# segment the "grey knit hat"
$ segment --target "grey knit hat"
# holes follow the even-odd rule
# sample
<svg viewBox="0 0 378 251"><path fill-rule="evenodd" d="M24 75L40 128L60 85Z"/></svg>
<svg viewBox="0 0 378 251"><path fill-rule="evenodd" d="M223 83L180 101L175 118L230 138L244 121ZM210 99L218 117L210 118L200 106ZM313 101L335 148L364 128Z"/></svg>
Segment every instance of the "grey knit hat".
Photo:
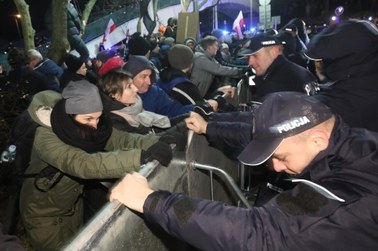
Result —
<svg viewBox="0 0 378 251"><path fill-rule="evenodd" d="M144 56L138 56L130 55L128 60L126 64L123 67L123 69L127 71L131 74L133 78L139 73L144 70L148 69L152 70L154 69L152 63Z"/></svg>
<svg viewBox="0 0 378 251"><path fill-rule="evenodd" d="M79 81L73 82L74 81L69 82L67 86L63 89L62 96L66 101L65 105L65 109L67 114L86 114L103 111L103 106L99 92L98 88L93 84L84 79Z"/></svg>
<svg viewBox="0 0 378 251"><path fill-rule="evenodd" d="M176 44L169 50L168 55L168 61L170 65L174 68L181 70L183 70L189 68L193 63L193 56L194 58L193 52L188 46L180 44Z"/></svg>

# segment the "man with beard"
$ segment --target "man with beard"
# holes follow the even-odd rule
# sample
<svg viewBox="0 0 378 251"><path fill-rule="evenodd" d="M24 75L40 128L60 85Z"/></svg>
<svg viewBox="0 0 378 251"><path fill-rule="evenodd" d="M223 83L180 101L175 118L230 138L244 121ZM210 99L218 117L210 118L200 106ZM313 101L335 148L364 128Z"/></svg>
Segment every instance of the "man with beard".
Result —
<svg viewBox="0 0 378 251"><path fill-rule="evenodd" d="M36 123L40 125L36 130L31 156L31 160L26 172L27 177L23 183L20 196L20 212L30 244L38 250L58 250L68 242L78 231L83 222L83 203L82 199L84 182L89 180L118 178L131 171L138 171L141 165L154 159L158 160L161 164L167 166L172 158L172 152L170 146L157 136L151 135L139 135L122 132L112 128L110 121L103 114L103 106L97 87L85 80L70 82L62 92L62 96L55 92L47 91L36 94L28 109L30 115Z"/></svg>

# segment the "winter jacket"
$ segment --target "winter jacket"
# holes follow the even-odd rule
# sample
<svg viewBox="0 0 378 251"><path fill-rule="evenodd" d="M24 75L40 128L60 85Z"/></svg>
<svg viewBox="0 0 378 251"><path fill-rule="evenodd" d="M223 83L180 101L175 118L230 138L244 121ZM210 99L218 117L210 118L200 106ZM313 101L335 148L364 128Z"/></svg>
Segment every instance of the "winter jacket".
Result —
<svg viewBox="0 0 378 251"><path fill-rule="evenodd" d="M232 77L242 77L242 70L235 67L231 67L223 66L216 61L215 58L211 57L208 53L200 49L199 49L195 53L194 57L194 61L191 76L191 80L198 88L202 97L205 97L208 93L209 90L215 88L211 88L215 76Z"/></svg>
<svg viewBox="0 0 378 251"><path fill-rule="evenodd" d="M153 112L159 114L167 116L170 118L185 114L189 112L193 109L193 105L183 105L171 99L165 92L165 91L160 88L154 84L152 84L147 92L142 94L139 94L142 99L143 104L143 108L147 111Z"/></svg>
<svg viewBox="0 0 378 251"><path fill-rule="evenodd" d="M59 79L63 73L63 69L59 66L53 61L49 59L45 59L33 68L35 69L33 70L40 72L44 74L49 78L49 81L51 88L48 89L59 91Z"/></svg>
<svg viewBox="0 0 378 251"><path fill-rule="evenodd" d="M93 70L88 69L85 76L77 73L67 68L68 69L64 69L63 73L60 77L59 79L60 85L60 91L62 91L68 84L71 81L87 80L93 84L96 84L96 86L98 82L98 78L97 74L92 71Z"/></svg>
<svg viewBox="0 0 378 251"><path fill-rule="evenodd" d="M253 113L249 112L231 112L227 113L213 113L210 118L208 122L207 128L206 137L210 145L217 145L220 141L224 143L232 148L238 149L240 151L244 149L252 139L253 127Z"/></svg>
<svg viewBox="0 0 378 251"><path fill-rule="evenodd" d="M68 37L74 35L80 35L82 28L80 17L77 11L72 3L68 3L67 8L67 28L68 32L67 35Z"/></svg>
<svg viewBox="0 0 378 251"><path fill-rule="evenodd" d="M263 76L259 76L254 79L254 81L256 84L256 91L253 95L253 100L260 101L266 95L274 92L287 91L293 91L311 94L315 93L315 88L317 81L316 77L312 73L306 69L290 61L282 55L279 55L268 68L266 72Z"/></svg>
<svg viewBox="0 0 378 251"><path fill-rule="evenodd" d="M187 77L183 76L176 76L171 79L171 80L167 82L163 82L162 78L156 83L158 87L159 87L165 91L168 95L179 102L184 105L192 104L196 104L198 102L205 102L204 98L199 94L199 90L198 89Z"/></svg>
<svg viewBox="0 0 378 251"><path fill-rule="evenodd" d="M48 77L38 71L35 71L31 69L25 65L22 65L9 72L8 76L11 83L17 83L19 88L23 89L29 94L33 95L41 91L48 90L55 90L56 86L52 86Z"/></svg>
<svg viewBox="0 0 378 251"><path fill-rule="evenodd" d="M77 11L72 3L68 3L67 6L67 37L70 37L74 35L80 35L82 28L80 17ZM46 27L47 27L50 32L52 31L52 19L53 21L52 12L52 7L51 3L46 12L45 19L44 19Z"/></svg>
<svg viewBox="0 0 378 251"><path fill-rule="evenodd" d="M350 20L344 22L339 25L330 27L324 30L313 38L308 46L308 51L305 53L313 58L322 58L323 66L323 73L333 84L315 96L331 108L334 112L340 114L349 125L355 127L363 127L374 131L378 131L378 70L378 29L374 25L366 21Z"/></svg>
<svg viewBox="0 0 378 251"><path fill-rule="evenodd" d="M164 121L165 128L171 127L168 119L166 116L155 114L151 114L151 112L147 112L142 109L142 102L140 97L138 97L137 101L133 104L127 107L120 102L108 96L104 92L100 91L100 93L105 113L112 123L112 127L117 129L121 131L126 131L131 133L146 134L155 133L156 128L153 126L160 125L159 123L155 123L157 119L160 121ZM144 122L146 122L146 121L152 125L148 125Z"/></svg>
<svg viewBox="0 0 378 251"><path fill-rule="evenodd" d="M273 62L267 70L265 75L254 79L256 86L256 91L252 97L253 100L262 101L264 96L270 93L282 91L295 91L305 93L313 94L317 85L316 78L313 74L306 69L286 59L283 55L279 55ZM217 114L213 114L210 119L207 128L206 136L209 142L212 146L223 143L237 153L242 151L252 138L252 132L253 128L252 121L253 113L245 112L246 113L224 114L226 113Z"/></svg>
<svg viewBox="0 0 378 251"><path fill-rule="evenodd" d="M364 129L351 129L339 119L337 119L328 147L316 157L298 178L307 179L327 189L341 200L331 199L303 183L299 183L295 188L281 193L263 206L250 209L231 207L220 202L192 199L182 194L176 194L160 191L150 194L143 206L145 219L149 222L158 224L170 234L185 241L201 250L261 250L265 251L286 250L296 251L309 250L375 250L378 245L378 226L377 222L378 214L378 135Z"/></svg>
<svg viewBox="0 0 378 251"><path fill-rule="evenodd" d="M49 112L37 113L37 109L43 106L52 107L61 99L60 94L46 90L35 95L28 109L29 114L40 126L36 130L29 166L25 173L30 175L37 174L48 165L52 166L59 170L58 174L64 174L60 177L55 174L51 177L45 176L38 180L43 184L49 184L57 177L58 182L53 186L45 191L39 190L36 186L34 177L25 179L22 186L20 198L20 211L29 239L34 247L41 250L57 250L76 234L83 221L83 207L82 203L83 181L89 179L109 179L120 178L127 172L139 170L142 149L146 149L157 141L158 137L151 135L140 135L123 132L114 129L105 147L105 152L88 153L81 149L63 143L47 124L49 120Z"/></svg>
<svg viewBox="0 0 378 251"><path fill-rule="evenodd" d="M67 3L67 38L72 50L76 50L80 55L81 58L86 61L89 59L89 52L84 41L82 40L81 36L84 28L81 22L80 17L75 7L72 3ZM45 24L49 31L52 32L52 9L51 4L46 12L45 19Z"/></svg>

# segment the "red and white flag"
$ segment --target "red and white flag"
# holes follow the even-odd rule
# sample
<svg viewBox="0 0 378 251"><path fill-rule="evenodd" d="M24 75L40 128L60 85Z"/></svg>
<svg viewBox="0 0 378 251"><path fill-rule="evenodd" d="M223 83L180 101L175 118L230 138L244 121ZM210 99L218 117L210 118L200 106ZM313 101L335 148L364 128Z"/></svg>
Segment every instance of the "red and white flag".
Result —
<svg viewBox="0 0 378 251"><path fill-rule="evenodd" d="M243 38L242 29L244 26L245 25L242 11L240 11L237 17L234 21L233 25L233 29L238 35L241 40Z"/></svg>
<svg viewBox="0 0 378 251"><path fill-rule="evenodd" d="M113 20L111 19L110 19L107 26L103 36L102 42L105 44L103 45L107 44L109 45L109 37L112 32L116 29L116 26ZM107 47L109 47L113 46L111 44L110 46Z"/></svg>

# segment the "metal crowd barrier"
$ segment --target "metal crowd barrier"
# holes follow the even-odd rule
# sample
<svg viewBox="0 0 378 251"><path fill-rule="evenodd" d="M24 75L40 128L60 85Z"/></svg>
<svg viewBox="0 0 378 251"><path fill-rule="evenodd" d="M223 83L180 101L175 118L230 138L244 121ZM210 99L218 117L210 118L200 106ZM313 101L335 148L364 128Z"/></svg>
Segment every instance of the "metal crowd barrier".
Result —
<svg viewBox="0 0 378 251"><path fill-rule="evenodd" d="M191 136L190 144L185 152L174 152L174 158L168 167L164 167L155 162L146 164L140 172L147 177L150 185L153 189L167 190L174 192L181 192L187 194L192 197L221 201L236 206L241 202L245 207L249 207L248 202L244 197L234 180L238 180L238 162L228 159L223 153L216 149L208 146L207 139L203 136L195 134ZM108 202L100 211L63 250L67 251L102 250L133 250L153 251L168 250L193 250L189 245L178 240L170 236L158 227L150 225L144 221L142 215L135 213L116 202ZM211 175L209 180L209 170L218 175Z"/></svg>

